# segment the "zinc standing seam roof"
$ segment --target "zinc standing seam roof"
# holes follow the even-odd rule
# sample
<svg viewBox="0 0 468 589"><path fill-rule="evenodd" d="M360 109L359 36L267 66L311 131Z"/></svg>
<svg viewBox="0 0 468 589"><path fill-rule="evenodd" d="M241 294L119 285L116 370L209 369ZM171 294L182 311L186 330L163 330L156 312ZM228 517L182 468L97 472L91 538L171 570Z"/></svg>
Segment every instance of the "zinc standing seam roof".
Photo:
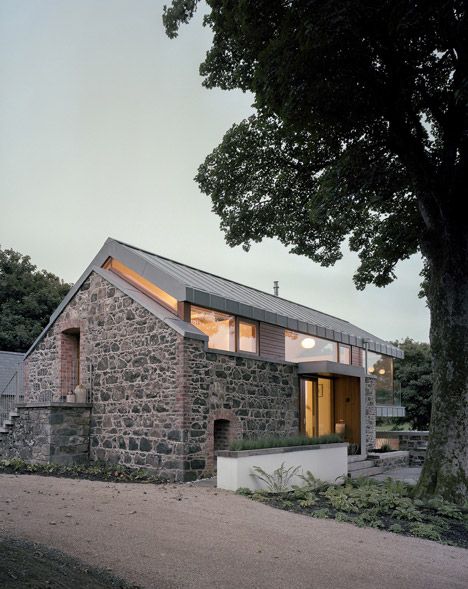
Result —
<svg viewBox="0 0 468 589"><path fill-rule="evenodd" d="M400 350L388 342L354 325L347 321L271 294L238 283L183 264L134 247L124 243L118 242L136 252L150 264L165 273L169 274L189 288L200 291L228 300L235 301L254 308L259 309L301 322L357 338L370 340L373 344L380 344L378 351L396 356L402 355Z"/></svg>

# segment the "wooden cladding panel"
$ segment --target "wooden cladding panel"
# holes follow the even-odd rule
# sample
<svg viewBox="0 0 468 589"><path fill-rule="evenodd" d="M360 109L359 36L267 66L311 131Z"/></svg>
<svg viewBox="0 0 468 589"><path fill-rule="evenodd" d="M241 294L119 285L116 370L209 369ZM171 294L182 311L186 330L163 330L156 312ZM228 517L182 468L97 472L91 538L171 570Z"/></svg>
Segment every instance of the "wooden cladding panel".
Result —
<svg viewBox="0 0 468 589"><path fill-rule="evenodd" d="M259 332L260 336L260 356L283 361L285 360L285 341L284 328L264 323L260 323L260 328Z"/></svg>
<svg viewBox="0 0 468 589"><path fill-rule="evenodd" d="M357 366L363 366L364 350L361 348L354 346L352 346L352 365Z"/></svg>
<svg viewBox="0 0 468 589"><path fill-rule="evenodd" d="M335 407L335 421L344 420L346 428L345 431L345 438L349 443L360 444L360 382L358 378L341 376L334 379Z"/></svg>

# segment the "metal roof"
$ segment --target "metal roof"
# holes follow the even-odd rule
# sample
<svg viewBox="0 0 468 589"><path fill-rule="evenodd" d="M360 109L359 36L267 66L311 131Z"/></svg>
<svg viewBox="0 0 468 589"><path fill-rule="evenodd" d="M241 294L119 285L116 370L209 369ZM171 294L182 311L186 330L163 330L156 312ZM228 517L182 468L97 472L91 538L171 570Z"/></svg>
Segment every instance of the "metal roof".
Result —
<svg viewBox="0 0 468 589"><path fill-rule="evenodd" d="M31 352L92 272L101 267L110 256L114 257L179 300L280 326L289 329L364 348L367 344L369 350L397 357L403 357L403 352L388 342L344 320L308 307L210 273L152 253L108 237L101 249L52 315L49 324L27 352L26 357ZM185 323L187 337L196 328Z"/></svg>
<svg viewBox="0 0 468 589"><path fill-rule="evenodd" d="M390 343L347 321L274 295L172 260L146 251L119 241L123 246L136 252L161 274L168 275L186 287L186 294L184 299L192 303L276 324L289 329L303 332L349 344L364 346L364 342L368 339L369 350L387 354L397 357L402 357L403 353Z"/></svg>

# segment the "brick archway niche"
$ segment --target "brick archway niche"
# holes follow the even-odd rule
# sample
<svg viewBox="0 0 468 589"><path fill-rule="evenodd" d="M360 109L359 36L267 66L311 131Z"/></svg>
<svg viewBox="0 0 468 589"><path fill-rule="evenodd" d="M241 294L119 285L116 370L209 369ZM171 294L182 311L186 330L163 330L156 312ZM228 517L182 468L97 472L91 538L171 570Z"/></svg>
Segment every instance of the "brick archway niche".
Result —
<svg viewBox="0 0 468 589"><path fill-rule="evenodd" d="M209 417L208 426L207 449L207 458L206 463L208 472L212 472L216 470L216 452L219 450L228 450L231 442L242 437L242 425L238 417L232 410L224 409L212 411Z"/></svg>

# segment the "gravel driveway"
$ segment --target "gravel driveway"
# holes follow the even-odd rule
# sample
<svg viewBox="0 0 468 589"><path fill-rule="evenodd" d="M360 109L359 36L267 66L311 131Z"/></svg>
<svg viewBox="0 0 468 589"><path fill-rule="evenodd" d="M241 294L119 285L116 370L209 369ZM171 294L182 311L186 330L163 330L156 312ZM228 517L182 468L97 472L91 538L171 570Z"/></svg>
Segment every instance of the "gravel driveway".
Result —
<svg viewBox="0 0 468 589"><path fill-rule="evenodd" d="M92 565L110 569L130 582L154 589L190 588L281 589L431 589L468 588L468 551L370 529L363 529L329 520L318 520L274 509L239 496L212 488L184 485L166 485L118 484L23 475L4 475L0 476L0 532L41 543L59 549Z"/></svg>

